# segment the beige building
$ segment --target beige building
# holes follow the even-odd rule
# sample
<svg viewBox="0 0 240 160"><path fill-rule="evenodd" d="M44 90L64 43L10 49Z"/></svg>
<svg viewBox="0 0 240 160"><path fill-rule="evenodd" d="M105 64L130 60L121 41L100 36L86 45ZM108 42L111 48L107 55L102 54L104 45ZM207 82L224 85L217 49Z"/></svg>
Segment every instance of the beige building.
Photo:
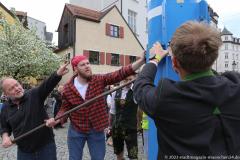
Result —
<svg viewBox="0 0 240 160"><path fill-rule="evenodd" d="M16 21L14 14L9 10L0 2L0 19L5 18L3 19L7 19L5 20L10 24L14 24Z"/></svg>
<svg viewBox="0 0 240 160"><path fill-rule="evenodd" d="M95 11L66 3L58 29L58 33L59 37L58 45L59 49L56 50L56 53L63 56L67 59L71 59L75 55L84 55L88 57L92 66L93 73L97 74L101 73L105 73L117 70L122 66L127 65L135 61L143 52L143 47L135 36L125 20L122 16L119 11L115 6L111 8L104 12ZM62 80L64 81L69 78L72 74L72 72Z"/></svg>

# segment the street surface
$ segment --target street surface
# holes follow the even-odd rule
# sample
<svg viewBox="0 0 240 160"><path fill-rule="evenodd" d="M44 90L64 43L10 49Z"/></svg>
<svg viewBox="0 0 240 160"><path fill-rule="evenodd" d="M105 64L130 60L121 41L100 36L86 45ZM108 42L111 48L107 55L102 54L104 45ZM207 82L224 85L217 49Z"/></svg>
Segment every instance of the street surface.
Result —
<svg viewBox="0 0 240 160"><path fill-rule="evenodd" d="M68 160L67 140L67 132L68 124L65 124L65 127L60 129L54 129L55 134L55 138L57 147L57 159L60 160ZM16 150L17 152L16 146L12 146L12 147L6 149L1 146L0 147L0 160L16 160ZM115 160L116 158L116 157L113 153L113 148L110 146L106 145L106 153L105 160ZM141 137L140 134L138 138L139 154L139 160L145 160L143 157L143 150ZM88 151L87 144L86 144L84 149L84 153L83 160L90 160L89 152ZM127 156L126 147L125 150L125 158L128 159ZM2 140L1 138L0 143Z"/></svg>

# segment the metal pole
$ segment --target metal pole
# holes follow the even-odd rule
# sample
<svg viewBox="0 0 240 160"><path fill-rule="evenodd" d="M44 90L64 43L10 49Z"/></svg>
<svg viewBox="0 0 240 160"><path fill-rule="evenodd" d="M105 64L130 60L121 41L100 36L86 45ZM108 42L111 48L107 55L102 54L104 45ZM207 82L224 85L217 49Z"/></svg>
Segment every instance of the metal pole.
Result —
<svg viewBox="0 0 240 160"><path fill-rule="evenodd" d="M100 98L109 94L126 86L134 82L136 80L134 79L130 81L125 84L122 85L111 90L105 92L85 102L73 108L66 112L62 115L54 119L56 120L60 119L77 110L83 107L85 107L91 104ZM45 122L44 124L42 124L23 134L19 136L12 140L12 143L14 143L19 140L25 137L42 128L46 126Z"/></svg>

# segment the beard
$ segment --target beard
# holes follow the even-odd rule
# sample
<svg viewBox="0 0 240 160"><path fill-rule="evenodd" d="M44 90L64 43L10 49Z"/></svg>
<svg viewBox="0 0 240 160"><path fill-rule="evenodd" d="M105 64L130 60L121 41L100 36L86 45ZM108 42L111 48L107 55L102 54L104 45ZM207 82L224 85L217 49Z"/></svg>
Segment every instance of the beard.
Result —
<svg viewBox="0 0 240 160"><path fill-rule="evenodd" d="M89 80L91 79L92 73L90 70L89 73L78 71L78 75L83 78Z"/></svg>
<svg viewBox="0 0 240 160"><path fill-rule="evenodd" d="M9 96L8 98L12 101L18 101L22 98L24 94L22 94L24 93L20 94L16 96Z"/></svg>

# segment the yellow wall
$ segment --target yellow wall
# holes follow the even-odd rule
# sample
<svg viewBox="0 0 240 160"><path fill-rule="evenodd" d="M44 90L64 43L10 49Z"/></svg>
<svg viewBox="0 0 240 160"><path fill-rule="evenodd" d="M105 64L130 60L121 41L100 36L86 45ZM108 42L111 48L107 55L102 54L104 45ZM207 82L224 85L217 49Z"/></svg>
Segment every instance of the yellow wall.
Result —
<svg viewBox="0 0 240 160"><path fill-rule="evenodd" d="M9 24L14 24L15 22L15 18L4 9L6 8L3 8L0 4L0 15L6 19Z"/></svg>

